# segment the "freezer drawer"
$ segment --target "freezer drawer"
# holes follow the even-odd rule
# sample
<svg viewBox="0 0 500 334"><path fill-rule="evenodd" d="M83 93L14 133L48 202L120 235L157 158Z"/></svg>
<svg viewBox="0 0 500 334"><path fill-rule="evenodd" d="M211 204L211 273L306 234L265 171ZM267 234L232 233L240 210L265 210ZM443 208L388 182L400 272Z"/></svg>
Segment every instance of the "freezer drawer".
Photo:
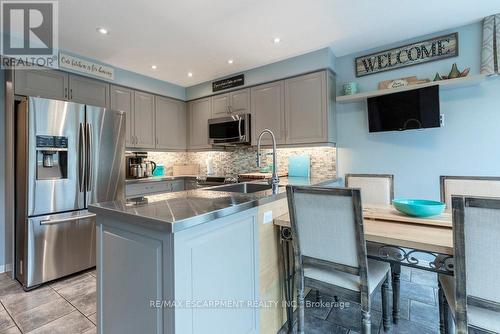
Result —
<svg viewBox="0 0 500 334"><path fill-rule="evenodd" d="M27 224L27 241L26 268L25 280L23 284L27 288L77 272L95 266L96 260L96 239L95 214L89 213L86 209L82 211L29 218Z"/></svg>

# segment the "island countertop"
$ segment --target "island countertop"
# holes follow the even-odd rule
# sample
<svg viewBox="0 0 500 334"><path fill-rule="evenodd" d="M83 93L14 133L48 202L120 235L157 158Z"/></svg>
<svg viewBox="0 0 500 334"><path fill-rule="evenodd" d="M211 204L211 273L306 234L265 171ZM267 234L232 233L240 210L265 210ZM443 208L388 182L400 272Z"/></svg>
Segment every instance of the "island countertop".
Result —
<svg viewBox="0 0 500 334"><path fill-rule="evenodd" d="M132 218L134 222L144 227L174 233L223 217L250 209L254 207L272 202L286 197L286 185L323 185L337 182L337 179L328 178L280 177L280 186L278 194L273 194L271 189L250 193L223 192L215 190L221 186L170 193L165 193L124 200L94 204L88 206L91 212L108 216L120 216L128 221ZM251 183L263 183L257 181Z"/></svg>

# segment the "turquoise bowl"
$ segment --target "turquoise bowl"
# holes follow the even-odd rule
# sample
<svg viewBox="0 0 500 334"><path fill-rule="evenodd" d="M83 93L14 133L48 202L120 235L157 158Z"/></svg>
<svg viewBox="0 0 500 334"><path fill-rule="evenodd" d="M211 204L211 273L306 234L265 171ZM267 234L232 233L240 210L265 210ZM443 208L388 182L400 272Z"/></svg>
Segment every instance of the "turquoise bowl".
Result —
<svg viewBox="0 0 500 334"><path fill-rule="evenodd" d="M439 215L443 213L445 209L445 204L441 202L437 201L428 200L412 199L394 199L393 202L393 206L399 211L403 213L411 216L420 217L427 217Z"/></svg>

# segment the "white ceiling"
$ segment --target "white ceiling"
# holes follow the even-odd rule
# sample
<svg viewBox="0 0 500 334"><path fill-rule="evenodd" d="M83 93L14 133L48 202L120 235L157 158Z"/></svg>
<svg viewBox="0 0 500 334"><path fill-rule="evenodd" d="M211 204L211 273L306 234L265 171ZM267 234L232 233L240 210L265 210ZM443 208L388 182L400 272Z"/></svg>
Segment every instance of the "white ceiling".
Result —
<svg viewBox="0 0 500 334"><path fill-rule="evenodd" d="M488 15L500 12L500 0L358 0L354 1L344 0L64 0L59 2L60 48L105 62L111 65L184 86L189 86L232 73L266 64L329 46L339 56L474 22ZM109 35L101 35L95 31L97 27L106 27L110 31ZM272 41L277 36L281 38L280 45L274 45ZM234 59L234 64L228 65L227 59ZM188 78L187 72L192 72L194 77ZM150 69L153 64L159 67L155 70Z"/></svg>

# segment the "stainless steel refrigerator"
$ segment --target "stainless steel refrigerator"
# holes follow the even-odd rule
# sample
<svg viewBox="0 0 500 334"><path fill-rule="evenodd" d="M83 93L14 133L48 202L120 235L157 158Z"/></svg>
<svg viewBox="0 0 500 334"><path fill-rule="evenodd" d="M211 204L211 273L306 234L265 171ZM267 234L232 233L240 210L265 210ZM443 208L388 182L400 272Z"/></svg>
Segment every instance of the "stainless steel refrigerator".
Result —
<svg viewBox="0 0 500 334"><path fill-rule="evenodd" d="M16 177L15 276L27 290L40 284L95 266L95 252L96 242L95 215L87 211L88 204L124 198L124 180L125 114L119 111L62 101L31 97L21 97L16 100Z"/></svg>

